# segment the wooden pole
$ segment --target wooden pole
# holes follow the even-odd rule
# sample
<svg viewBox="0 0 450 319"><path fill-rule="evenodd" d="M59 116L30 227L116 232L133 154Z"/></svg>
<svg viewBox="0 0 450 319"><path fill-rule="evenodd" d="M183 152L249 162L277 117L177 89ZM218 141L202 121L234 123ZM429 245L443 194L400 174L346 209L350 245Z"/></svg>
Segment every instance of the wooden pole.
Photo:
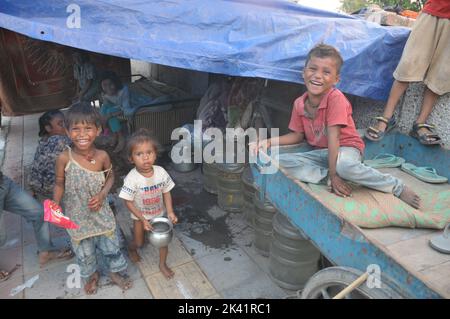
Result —
<svg viewBox="0 0 450 319"><path fill-rule="evenodd" d="M348 294L358 287L366 281L370 273L366 272L359 277L357 279L344 289L331 299L342 299Z"/></svg>

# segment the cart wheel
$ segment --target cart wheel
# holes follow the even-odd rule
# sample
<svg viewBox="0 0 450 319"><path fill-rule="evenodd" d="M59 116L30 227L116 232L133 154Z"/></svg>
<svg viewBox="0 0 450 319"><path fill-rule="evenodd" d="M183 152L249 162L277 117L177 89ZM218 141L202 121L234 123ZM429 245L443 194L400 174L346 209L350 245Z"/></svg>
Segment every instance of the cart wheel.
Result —
<svg viewBox="0 0 450 319"><path fill-rule="evenodd" d="M354 281L363 274L360 270L347 267L330 267L319 271L312 276L306 284L302 293L302 299L331 299L346 287L350 285ZM405 298L387 279L382 276L380 288L369 288L367 284L364 283L350 293L346 295L345 299L401 299Z"/></svg>

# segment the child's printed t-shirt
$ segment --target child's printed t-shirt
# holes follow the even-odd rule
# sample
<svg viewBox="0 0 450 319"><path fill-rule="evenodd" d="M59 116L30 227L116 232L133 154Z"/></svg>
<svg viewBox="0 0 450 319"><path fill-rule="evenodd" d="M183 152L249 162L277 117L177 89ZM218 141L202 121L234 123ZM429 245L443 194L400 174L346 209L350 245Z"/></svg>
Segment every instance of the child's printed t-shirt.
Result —
<svg viewBox="0 0 450 319"><path fill-rule="evenodd" d="M148 178L139 173L135 168L130 171L124 180L124 184L119 195L120 198L130 201L133 201L137 209L139 209L143 214L145 219L150 220L154 218L164 216L166 211L163 199L163 193L166 193L173 189L175 185L169 174L167 173L165 169L159 166L153 165L154 172L152 177ZM137 220L139 219L132 214L131 214L132 219Z"/></svg>
<svg viewBox="0 0 450 319"><path fill-rule="evenodd" d="M333 88L323 97L318 107L316 115L314 119L307 117L305 113L304 104L308 96L307 92L295 100L289 125L289 129L295 132L299 132L304 133L307 141L311 146L319 148L328 148L327 127L337 125L341 126L340 137L340 146L344 146L357 148L362 154L365 146L357 131L352 116L352 108L350 103L340 90Z"/></svg>

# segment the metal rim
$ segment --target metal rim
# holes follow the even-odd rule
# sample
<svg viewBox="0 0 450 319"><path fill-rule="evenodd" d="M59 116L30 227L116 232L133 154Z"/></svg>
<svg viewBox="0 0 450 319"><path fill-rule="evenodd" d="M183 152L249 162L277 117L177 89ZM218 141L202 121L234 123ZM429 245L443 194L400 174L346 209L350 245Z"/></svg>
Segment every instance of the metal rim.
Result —
<svg viewBox="0 0 450 319"><path fill-rule="evenodd" d="M173 224L172 223L168 218L164 217L156 217L150 221L151 226L152 225L159 222L167 224L169 227L170 228L166 231L162 232L158 232L158 234L167 234L171 232L172 232L173 228Z"/></svg>

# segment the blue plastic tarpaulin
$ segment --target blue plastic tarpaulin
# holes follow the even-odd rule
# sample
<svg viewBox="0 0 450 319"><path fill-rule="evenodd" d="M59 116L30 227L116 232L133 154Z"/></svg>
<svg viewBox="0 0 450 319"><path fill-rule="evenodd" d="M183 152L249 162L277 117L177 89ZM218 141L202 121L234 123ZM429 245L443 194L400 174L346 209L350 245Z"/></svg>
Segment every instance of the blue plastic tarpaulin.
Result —
<svg viewBox="0 0 450 319"><path fill-rule="evenodd" d="M340 51L345 61L338 87L346 93L382 100L387 98L393 80L392 74L398 62L410 30L402 27L384 27L346 15L306 7L284 0L128 0L124 1L112 0L92 1L82 0L0 0L0 26L31 37L100 53L188 69L239 76L256 77L302 83L301 73L308 51L316 44L322 42L336 46ZM80 28L72 28L74 13L70 3L79 6Z"/></svg>

